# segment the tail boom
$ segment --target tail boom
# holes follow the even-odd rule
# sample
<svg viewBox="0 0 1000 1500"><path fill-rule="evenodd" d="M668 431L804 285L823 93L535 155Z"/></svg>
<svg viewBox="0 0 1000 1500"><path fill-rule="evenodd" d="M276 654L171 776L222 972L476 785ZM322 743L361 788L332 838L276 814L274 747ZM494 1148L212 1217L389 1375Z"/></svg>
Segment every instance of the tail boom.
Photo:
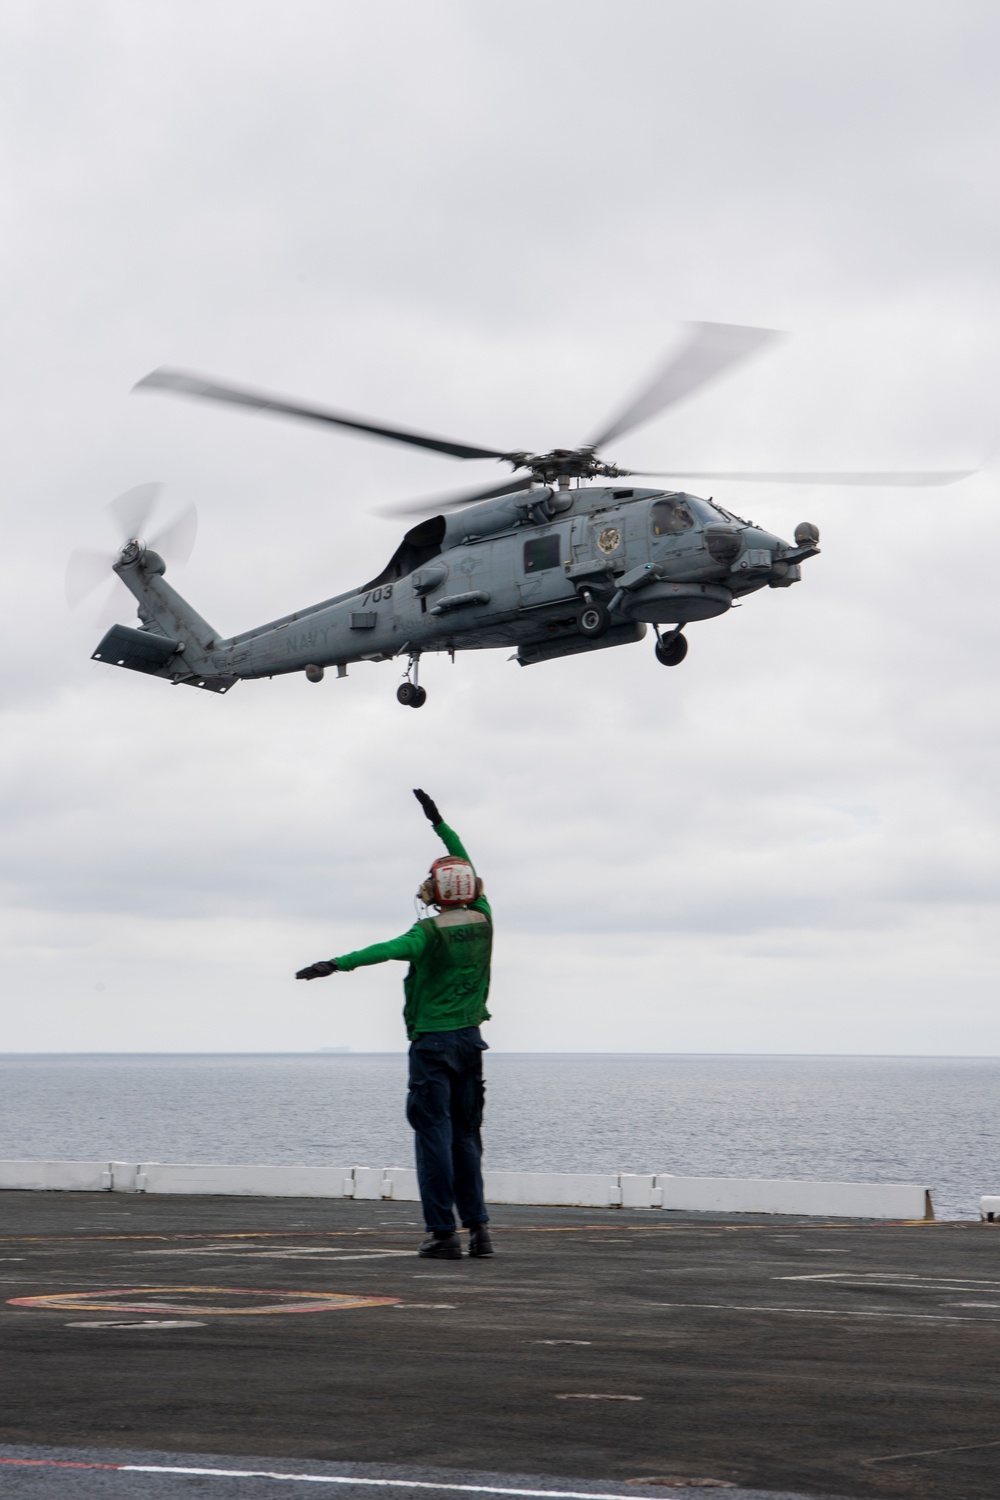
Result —
<svg viewBox="0 0 1000 1500"><path fill-rule="evenodd" d="M116 625L108 631L92 655L92 659L220 693L228 691L239 678L226 670L229 652L216 650L216 632L164 579L165 564L158 554L142 549L135 557L122 556L113 568L137 601L142 629Z"/></svg>

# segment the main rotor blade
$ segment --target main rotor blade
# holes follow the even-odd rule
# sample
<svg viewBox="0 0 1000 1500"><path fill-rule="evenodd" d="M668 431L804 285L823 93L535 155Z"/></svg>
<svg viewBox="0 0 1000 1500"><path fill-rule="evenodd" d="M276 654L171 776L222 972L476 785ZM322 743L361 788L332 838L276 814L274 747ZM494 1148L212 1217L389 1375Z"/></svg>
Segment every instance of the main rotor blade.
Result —
<svg viewBox="0 0 1000 1500"><path fill-rule="evenodd" d="M972 476L979 471L918 471L772 472L668 471L619 471L633 477L665 477L675 479L707 479L728 482L750 482L883 487L921 487L949 485Z"/></svg>
<svg viewBox="0 0 1000 1500"><path fill-rule="evenodd" d="M158 389L202 399L206 399L345 428L384 439L427 449L463 459L505 458L501 452L468 445L402 428L387 427L356 416L310 405L246 388L222 383L191 373L160 367L139 381L132 390Z"/></svg>
<svg viewBox="0 0 1000 1500"><path fill-rule="evenodd" d="M672 356L651 382L641 389L617 416L586 445L597 450L690 395L732 366L784 335L775 330L711 323L687 324L692 333L687 344L679 353Z"/></svg>
<svg viewBox="0 0 1000 1500"><path fill-rule="evenodd" d="M185 563L191 556L197 535L198 525L197 509L192 503L171 523L148 542L150 549L162 555L169 561L175 563Z"/></svg>
<svg viewBox="0 0 1000 1500"><path fill-rule="evenodd" d="M120 540L129 540L140 537L157 502L162 486L155 482L138 486L120 495L106 507L111 516Z"/></svg>
<svg viewBox="0 0 1000 1500"><path fill-rule="evenodd" d="M88 549L75 549L67 563L64 585L67 602L71 608L75 608L101 585L114 576L112 572L113 555Z"/></svg>
<svg viewBox="0 0 1000 1500"><path fill-rule="evenodd" d="M427 500L377 508L373 513L386 517L435 514L454 510L481 501L527 490L532 482L529 474L522 478L510 481L503 485L472 491L463 492L444 498L431 498Z"/></svg>

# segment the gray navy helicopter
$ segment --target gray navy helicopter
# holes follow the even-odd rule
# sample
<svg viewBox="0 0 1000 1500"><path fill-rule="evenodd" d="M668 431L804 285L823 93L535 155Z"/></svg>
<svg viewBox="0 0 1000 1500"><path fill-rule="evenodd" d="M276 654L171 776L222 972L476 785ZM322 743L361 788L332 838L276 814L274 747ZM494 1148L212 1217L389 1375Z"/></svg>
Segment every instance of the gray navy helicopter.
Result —
<svg viewBox="0 0 1000 1500"><path fill-rule="evenodd" d="M193 541L193 511L186 512L158 541L141 539L159 486L140 486L108 507L127 537L109 565L138 601L139 629L113 625L93 653L92 659L224 694L238 681L300 672L317 684L330 667L345 677L349 664L403 659L407 667L396 698L414 709L427 700L417 674L422 653L511 647L521 666L636 642L653 626L657 662L675 667L687 656L687 626L725 613L744 597L763 588L785 589L800 581L802 563L818 554L819 529L803 521L789 543L716 503L676 488L636 488L624 482L637 478L913 486L951 483L974 471L902 473L637 473L598 457L606 445L675 404L779 336L772 330L702 323L690 325L687 343L628 404L583 446L538 453L484 449L164 368L145 376L136 390L159 390L314 422L467 460L496 460L511 466L515 476L506 482L395 511L421 515L382 570L362 585L232 637L221 637L166 581L163 551L180 552ZM67 595L77 600L108 572L109 558L75 552L67 576Z"/></svg>

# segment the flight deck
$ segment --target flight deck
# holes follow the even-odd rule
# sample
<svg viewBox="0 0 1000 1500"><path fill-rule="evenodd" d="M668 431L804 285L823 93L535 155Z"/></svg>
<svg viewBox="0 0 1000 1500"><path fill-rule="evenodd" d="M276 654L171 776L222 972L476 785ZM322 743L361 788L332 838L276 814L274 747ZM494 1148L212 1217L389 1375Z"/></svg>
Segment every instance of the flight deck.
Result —
<svg viewBox="0 0 1000 1500"><path fill-rule="evenodd" d="M413 1253L423 1229L410 1203L19 1192L0 1193L0 1482L9 1496L290 1495L310 1484L339 1495L517 1494L692 1495L697 1490L931 1500L992 1500L1000 1487L996 1397L1000 1316L1000 1224L932 1221L904 1223L511 1206L494 1210L495 1259L428 1263Z"/></svg>

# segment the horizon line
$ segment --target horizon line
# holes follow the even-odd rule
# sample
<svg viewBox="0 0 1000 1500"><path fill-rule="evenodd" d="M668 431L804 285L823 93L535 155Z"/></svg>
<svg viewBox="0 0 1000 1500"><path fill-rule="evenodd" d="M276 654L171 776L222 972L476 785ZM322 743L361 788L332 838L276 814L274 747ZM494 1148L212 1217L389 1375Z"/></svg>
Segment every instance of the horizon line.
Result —
<svg viewBox="0 0 1000 1500"><path fill-rule="evenodd" d="M850 1052L818 1051L806 1052L750 1051L716 1052L692 1050L679 1051L623 1049L619 1050L549 1049L508 1049L489 1047L493 1055L535 1057L670 1057L755 1058L883 1058L945 1060L1000 1060L1000 1053L866 1051ZM304 1050L261 1049L252 1051L214 1050L131 1049L117 1050L22 1050L0 1051L0 1059L86 1057L292 1057L307 1058L322 1057L407 1056L406 1049L355 1049L348 1047L324 1047Z"/></svg>

